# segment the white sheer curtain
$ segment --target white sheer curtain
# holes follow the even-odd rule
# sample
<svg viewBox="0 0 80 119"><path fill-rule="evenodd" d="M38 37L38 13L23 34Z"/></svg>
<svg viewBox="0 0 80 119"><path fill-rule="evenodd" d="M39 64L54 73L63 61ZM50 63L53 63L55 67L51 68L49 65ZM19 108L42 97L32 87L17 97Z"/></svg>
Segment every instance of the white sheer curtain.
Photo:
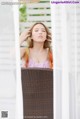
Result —
<svg viewBox="0 0 80 119"><path fill-rule="evenodd" d="M78 5L74 4L67 5L61 4L55 5L57 4L51 4L52 14L52 18L53 40L54 66L54 110L54 115L55 119L79 119L80 117L79 111L80 107L80 69L80 32L80 12L79 14L80 6Z"/></svg>
<svg viewBox="0 0 80 119"><path fill-rule="evenodd" d="M16 56L16 111L15 109L16 115L15 119L23 119L24 118L23 115L23 102L22 87L21 74L20 59L20 52L19 37L19 9L17 5L15 5L14 7L13 5L14 18L14 22L15 36L15 42ZM13 0L13 2L18 2L18 0Z"/></svg>

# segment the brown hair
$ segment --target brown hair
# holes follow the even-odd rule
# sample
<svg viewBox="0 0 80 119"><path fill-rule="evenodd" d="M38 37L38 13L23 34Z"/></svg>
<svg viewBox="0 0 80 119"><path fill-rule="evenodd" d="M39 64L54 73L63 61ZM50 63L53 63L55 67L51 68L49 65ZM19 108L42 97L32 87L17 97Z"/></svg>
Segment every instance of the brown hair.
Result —
<svg viewBox="0 0 80 119"><path fill-rule="evenodd" d="M32 31L35 25L36 26L38 24L39 24L43 25L45 29L47 34L46 39L48 40L45 40L44 44L44 48L49 48L50 50L51 45L51 41L52 37L51 39L51 34L49 30L44 24L40 22L41 23L36 23L31 27L27 33L28 36L27 39L26 39L29 45L28 47L30 48L33 47L33 39L31 39L32 33Z"/></svg>

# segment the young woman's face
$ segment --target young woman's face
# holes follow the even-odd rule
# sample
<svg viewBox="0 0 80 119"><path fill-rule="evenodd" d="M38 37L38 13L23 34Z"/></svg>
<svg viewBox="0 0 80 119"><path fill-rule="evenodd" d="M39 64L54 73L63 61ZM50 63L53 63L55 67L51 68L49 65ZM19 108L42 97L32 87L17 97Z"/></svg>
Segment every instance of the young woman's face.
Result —
<svg viewBox="0 0 80 119"><path fill-rule="evenodd" d="M41 24L38 24L34 26L32 32L32 37L33 41L38 42L44 42L46 39L47 34L46 31L45 27Z"/></svg>

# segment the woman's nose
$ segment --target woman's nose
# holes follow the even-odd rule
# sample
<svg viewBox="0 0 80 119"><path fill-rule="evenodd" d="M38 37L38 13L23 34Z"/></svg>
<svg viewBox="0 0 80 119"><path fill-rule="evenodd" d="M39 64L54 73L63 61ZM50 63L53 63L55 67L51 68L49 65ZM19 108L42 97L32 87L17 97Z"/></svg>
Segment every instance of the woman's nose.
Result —
<svg viewBox="0 0 80 119"><path fill-rule="evenodd" d="M42 34L42 32L43 31L39 30L39 33Z"/></svg>

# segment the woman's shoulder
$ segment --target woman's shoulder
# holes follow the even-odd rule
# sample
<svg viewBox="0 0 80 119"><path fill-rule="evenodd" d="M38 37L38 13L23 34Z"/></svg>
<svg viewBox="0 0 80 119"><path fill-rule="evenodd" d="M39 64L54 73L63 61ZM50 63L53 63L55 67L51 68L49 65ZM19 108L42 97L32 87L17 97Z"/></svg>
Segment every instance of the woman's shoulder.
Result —
<svg viewBox="0 0 80 119"><path fill-rule="evenodd" d="M26 52L26 48L23 47L20 49L24 52Z"/></svg>
<svg viewBox="0 0 80 119"><path fill-rule="evenodd" d="M53 55L52 50L49 50L49 56L52 62L53 58Z"/></svg>
<svg viewBox="0 0 80 119"><path fill-rule="evenodd" d="M25 50L28 55L29 55L29 50L31 50L27 47L26 46Z"/></svg>
<svg viewBox="0 0 80 119"><path fill-rule="evenodd" d="M49 49L49 55L50 67L53 68L53 54L51 49Z"/></svg>
<svg viewBox="0 0 80 119"><path fill-rule="evenodd" d="M52 49L47 48L48 54L48 55L53 56L53 54Z"/></svg>
<svg viewBox="0 0 80 119"><path fill-rule="evenodd" d="M27 47L22 47L21 50L22 52L27 53L29 52L29 48Z"/></svg>
<svg viewBox="0 0 80 119"><path fill-rule="evenodd" d="M28 59L29 55L29 48L27 47L25 48L23 48L23 52L25 52L24 55L24 57L22 58L27 59Z"/></svg>

